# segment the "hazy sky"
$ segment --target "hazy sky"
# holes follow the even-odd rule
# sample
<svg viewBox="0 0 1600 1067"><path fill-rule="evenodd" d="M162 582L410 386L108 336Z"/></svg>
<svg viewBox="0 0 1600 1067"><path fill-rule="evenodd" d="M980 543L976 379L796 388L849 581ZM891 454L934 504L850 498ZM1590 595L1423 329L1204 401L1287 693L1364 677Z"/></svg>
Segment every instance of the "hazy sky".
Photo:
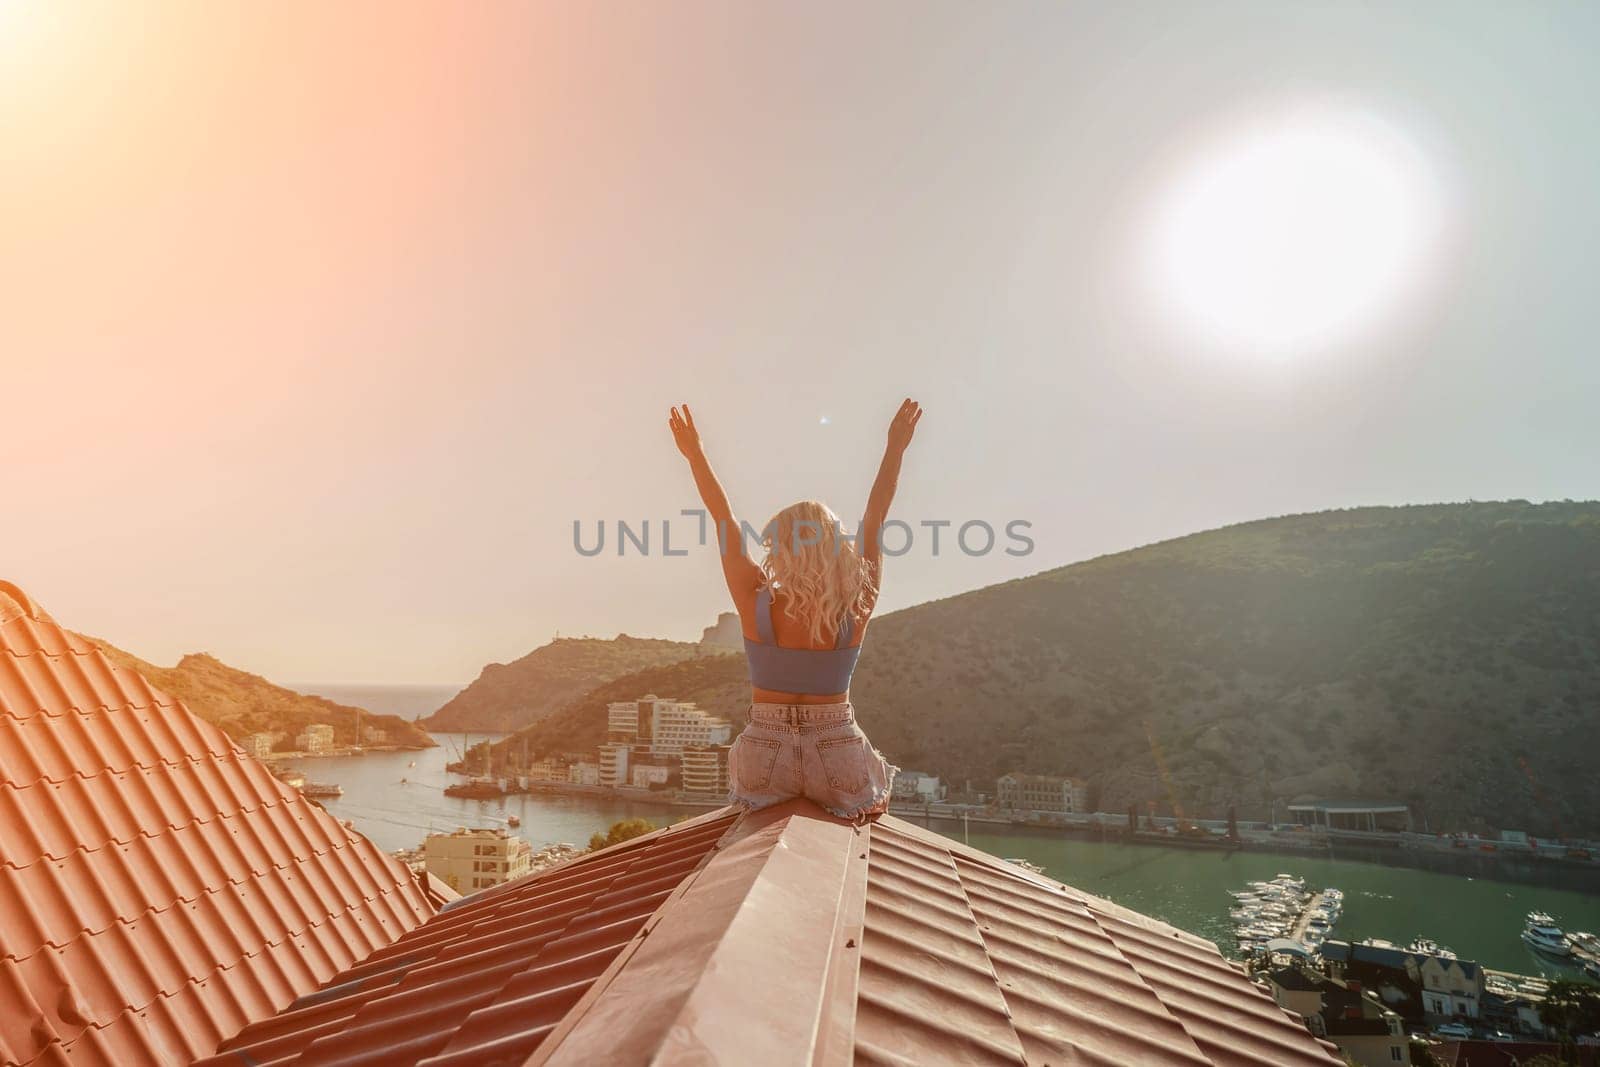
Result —
<svg viewBox="0 0 1600 1067"><path fill-rule="evenodd" d="M739 511L756 522L803 495L859 513L897 401L912 394L927 408L896 506L902 518L1033 522L1031 557L931 555L925 539L887 570L884 605L892 609L1170 536L1272 514L1372 503L1596 496L1600 437L1595 248L1600 245L1600 4L1423 3L593 4L83 4L0 0L0 576L18 582L63 621L163 664L198 649L284 681L460 682L561 632L694 637L726 603L714 556L581 559L572 548L572 520L659 519L697 501L664 422L669 404L688 399ZM1431 226L1401 302L1339 341L1250 353L1164 314L1137 252L1190 160L1262 117L1312 105L1373 117L1407 144Z"/></svg>

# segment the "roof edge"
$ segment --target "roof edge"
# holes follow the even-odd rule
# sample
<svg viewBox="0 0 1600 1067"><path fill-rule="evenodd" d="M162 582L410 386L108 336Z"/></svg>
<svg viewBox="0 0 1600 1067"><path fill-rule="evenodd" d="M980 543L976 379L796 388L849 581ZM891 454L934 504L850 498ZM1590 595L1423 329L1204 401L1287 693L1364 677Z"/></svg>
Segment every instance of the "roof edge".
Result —
<svg viewBox="0 0 1600 1067"><path fill-rule="evenodd" d="M858 872L864 909L865 863L853 867L850 858L865 850L860 830L799 799L743 815L734 822L702 867L685 879L641 931L629 949L529 1059L527 1065L695 1060L778 1064L811 1060L820 1040L832 1046L841 1039L840 1026L854 1024L831 1010L843 990L854 996L853 970L836 958L849 927L849 872ZM712 1030L684 1022L714 1012L725 1022ZM832 930L836 937L817 939L818 929Z"/></svg>
<svg viewBox="0 0 1600 1067"><path fill-rule="evenodd" d="M24 617L42 622L53 622L52 617L30 597L17 584L0 579L0 625Z"/></svg>

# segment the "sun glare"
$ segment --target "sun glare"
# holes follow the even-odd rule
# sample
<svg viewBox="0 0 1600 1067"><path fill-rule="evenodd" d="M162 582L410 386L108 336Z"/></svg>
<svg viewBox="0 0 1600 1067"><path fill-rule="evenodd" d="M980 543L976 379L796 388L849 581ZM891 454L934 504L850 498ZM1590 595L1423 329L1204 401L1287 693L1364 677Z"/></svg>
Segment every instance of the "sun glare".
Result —
<svg viewBox="0 0 1600 1067"><path fill-rule="evenodd" d="M1156 208L1145 269L1162 303L1177 312L1189 332L1197 329L1222 346L1284 356L1345 341L1375 325L1402 305L1424 275L1438 215L1438 196L1419 151L1392 126L1364 112L1300 110L1250 124L1200 151L1178 173Z"/></svg>

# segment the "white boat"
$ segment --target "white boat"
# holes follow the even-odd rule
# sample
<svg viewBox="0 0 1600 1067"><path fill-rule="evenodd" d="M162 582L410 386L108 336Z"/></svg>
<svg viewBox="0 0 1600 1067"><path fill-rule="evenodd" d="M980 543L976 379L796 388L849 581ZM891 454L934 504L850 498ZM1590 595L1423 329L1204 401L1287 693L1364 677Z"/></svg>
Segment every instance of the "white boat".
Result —
<svg viewBox="0 0 1600 1067"><path fill-rule="evenodd" d="M1420 937L1415 939L1407 946L1407 950L1413 953L1432 956L1447 959L1457 959L1456 952L1430 939Z"/></svg>
<svg viewBox="0 0 1600 1067"><path fill-rule="evenodd" d="M1562 930L1556 926L1548 914L1534 911L1527 916L1526 926L1521 936L1523 941L1533 950L1555 957L1566 957L1571 955L1571 946Z"/></svg>
<svg viewBox="0 0 1600 1067"><path fill-rule="evenodd" d="M1024 858L1008 858L1004 861L1034 873L1043 874L1045 868Z"/></svg>

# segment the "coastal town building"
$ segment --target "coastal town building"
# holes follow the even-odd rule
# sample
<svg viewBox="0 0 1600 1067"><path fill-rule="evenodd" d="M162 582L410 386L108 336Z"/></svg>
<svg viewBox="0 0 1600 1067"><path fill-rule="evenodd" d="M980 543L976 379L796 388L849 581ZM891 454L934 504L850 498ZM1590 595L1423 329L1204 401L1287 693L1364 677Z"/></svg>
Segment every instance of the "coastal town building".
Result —
<svg viewBox="0 0 1600 1067"><path fill-rule="evenodd" d="M1402 1017L1357 983L1337 980L1301 964L1288 964L1267 972L1262 977L1277 1004L1302 1017L1310 1033L1331 1041L1352 1060L1364 1067L1411 1064L1409 1041Z"/></svg>
<svg viewBox="0 0 1600 1067"><path fill-rule="evenodd" d="M295 739L296 748L302 752L310 754L320 754L331 750L334 746L334 729L330 724L309 724Z"/></svg>
<svg viewBox="0 0 1600 1067"><path fill-rule="evenodd" d="M686 747L728 744L732 737L732 725L729 721L704 711L691 702L655 700L652 707L652 735L650 741L650 750L653 755L661 756L666 755L679 756Z"/></svg>
<svg viewBox="0 0 1600 1067"><path fill-rule="evenodd" d="M1401 832L1411 829L1410 809L1406 803L1380 800L1314 800L1288 804L1287 809L1289 820L1298 825L1329 830L1343 830L1372 832L1381 831Z"/></svg>
<svg viewBox="0 0 1600 1067"><path fill-rule="evenodd" d="M632 739L647 748L653 739L656 720L656 709L658 705L673 705L678 702L662 698L652 693L631 701L611 702L608 706L608 733L614 739Z"/></svg>
<svg viewBox="0 0 1600 1067"><path fill-rule="evenodd" d="M426 871L453 889L464 894L491 887L526 875L531 870L532 848L526 841L501 829L460 829L452 832L428 834L423 849Z"/></svg>
<svg viewBox="0 0 1600 1067"><path fill-rule="evenodd" d="M631 739L638 736L639 716L638 701L626 701L608 703L608 735L614 739Z"/></svg>
<svg viewBox="0 0 1600 1067"><path fill-rule="evenodd" d="M630 745L625 741L613 741L602 744L598 751L599 774L598 784L613 788L627 784L629 780L629 767Z"/></svg>
<svg viewBox="0 0 1600 1067"><path fill-rule="evenodd" d="M685 747L681 755L681 784L685 793L721 799L726 797L729 791L728 756L731 745L702 745Z"/></svg>
<svg viewBox="0 0 1600 1067"><path fill-rule="evenodd" d="M1066 813L1080 812L1084 810L1087 793L1086 783L1074 778L1012 772L1002 776L997 780L996 801L1001 808Z"/></svg>
<svg viewBox="0 0 1600 1067"><path fill-rule="evenodd" d="M380 745L388 742L388 733L386 729L370 726L363 726L361 733L363 743L370 745Z"/></svg>
<svg viewBox="0 0 1600 1067"><path fill-rule="evenodd" d="M242 743L242 747L253 756L259 759L265 759L271 756L278 739L279 734L268 732L257 732L247 736Z"/></svg>
<svg viewBox="0 0 1600 1067"><path fill-rule="evenodd" d="M523 776L530 781L567 782L569 762L565 759L552 756L530 762Z"/></svg>
<svg viewBox="0 0 1600 1067"><path fill-rule="evenodd" d="M601 768L598 761L580 760L570 764L567 769L567 781L571 784L589 786L598 786L600 782Z"/></svg>
<svg viewBox="0 0 1600 1067"><path fill-rule="evenodd" d="M1330 976L1357 983L1377 994L1381 1000L1409 1022L1433 1024L1451 1021L1476 1021L1485 1014L1486 978L1483 968L1475 962L1409 949L1378 941L1354 942L1327 940L1321 947L1322 958Z"/></svg>
<svg viewBox="0 0 1600 1067"><path fill-rule="evenodd" d="M901 770L894 777L892 788L892 800L910 803L936 803L942 801L947 794L947 789L938 777L914 770Z"/></svg>
<svg viewBox="0 0 1600 1067"><path fill-rule="evenodd" d="M630 781L633 788L656 789L668 786L672 780L674 768L668 762L650 762L636 759L631 763Z"/></svg>
<svg viewBox="0 0 1600 1067"><path fill-rule="evenodd" d="M1425 1017L1478 1019L1482 1013L1485 979L1482 968L1476 962L1432 955L1422 956L1417 965Z"/></svg>

